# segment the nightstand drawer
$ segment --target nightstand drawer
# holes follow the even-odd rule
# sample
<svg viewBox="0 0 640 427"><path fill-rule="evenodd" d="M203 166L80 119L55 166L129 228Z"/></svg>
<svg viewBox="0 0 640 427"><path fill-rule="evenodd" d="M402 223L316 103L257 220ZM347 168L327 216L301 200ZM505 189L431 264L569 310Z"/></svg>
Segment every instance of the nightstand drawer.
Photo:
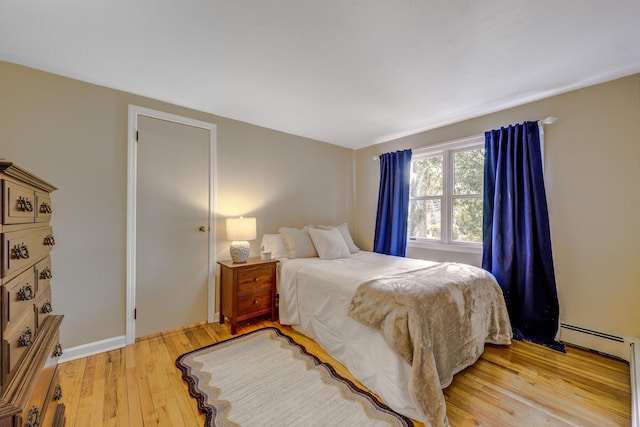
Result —
<svg viewBox="0 0 640 427"><path fill-rule="evenodd" d="M273 269L270 265L266 267L238 272L238 292L241 293L252 292L260 290L270 289L274 280L273 277Z"/></svg>
<svg viewBox="0 0 640 427"><path fill-rule="evenodd" d="M271 310L271 292L263 292L255 294L242 296L238 296L238 316L242 316L247 314L256 312L264 310Z"/></svg>

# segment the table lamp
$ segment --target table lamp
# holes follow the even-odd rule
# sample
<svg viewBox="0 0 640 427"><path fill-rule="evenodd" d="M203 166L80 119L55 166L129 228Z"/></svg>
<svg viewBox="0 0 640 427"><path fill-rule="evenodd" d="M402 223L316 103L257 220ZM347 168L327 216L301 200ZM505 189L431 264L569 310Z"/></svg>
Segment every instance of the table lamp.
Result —
<svg viewBox="0 0 640 427"><path fill-rule="evenodd" d="M226 232L227 240L231 240L230 248L230 252L233 263L243 263L247 261L250 253L250 246L248 240L253 240L257 238L256 227L256 218L252 217L241 217L237 218L226 218Z"/></svg>

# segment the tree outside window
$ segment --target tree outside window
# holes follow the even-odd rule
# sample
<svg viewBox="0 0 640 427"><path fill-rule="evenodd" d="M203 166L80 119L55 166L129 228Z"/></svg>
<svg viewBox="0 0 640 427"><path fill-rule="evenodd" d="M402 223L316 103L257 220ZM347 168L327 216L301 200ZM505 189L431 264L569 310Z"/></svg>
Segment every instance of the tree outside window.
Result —
<svg viewBox="0 0 640 427"><path fill-rule="evenodd" d="M452 246L481 247L482 239L483 182L484 160L484 139L480 136L464 140L413 151L411 176L408 225L409 244L413 246L424 246L445 245Z"/></svg>

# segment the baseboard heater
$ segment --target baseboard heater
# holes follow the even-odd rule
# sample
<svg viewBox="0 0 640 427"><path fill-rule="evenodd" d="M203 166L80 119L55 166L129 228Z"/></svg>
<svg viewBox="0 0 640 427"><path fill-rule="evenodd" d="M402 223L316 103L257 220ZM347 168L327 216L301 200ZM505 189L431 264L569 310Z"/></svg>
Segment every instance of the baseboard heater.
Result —
<svg viewBox="0 0 640 427"><path fill-rule="evenodd" d="M632 427L640 427L640 397L638 394L638 387L640 384L640 338L622 337L563 323L561 323L562 333L562 341L575 346L580 347L610 356L628 361L630 365L630 379L631 387Z"/></svg>
<svg viewBox="0 0 640 427"><path fill-rule="evenodd" d="M582 333L587 334L601 338L607 339L609 340L623 343L625 341L623 337L621 337L609 334L580 327L563 323L561 323L561 327L570 330Z"/></svg>
<svg viewBox="0 0 640 427"><path fill-rule="evenodd" d="M581 327L564 323L561 323L561 333L560 340L568 344L605 355L620 359L629 360L629 346L624 337L614 335Z"/></svg>

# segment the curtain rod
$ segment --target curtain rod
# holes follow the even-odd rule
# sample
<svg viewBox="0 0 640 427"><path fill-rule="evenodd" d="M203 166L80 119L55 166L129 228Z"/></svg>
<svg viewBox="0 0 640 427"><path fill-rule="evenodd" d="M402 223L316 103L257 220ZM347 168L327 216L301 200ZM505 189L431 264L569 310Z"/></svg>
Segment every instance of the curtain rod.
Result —
<svg viewBox="0 0 640 427"><path fill-rule="evenodd" d="M558 119L557 117L550 116L538 121L540 122L544 125L550 125L556 122Z"/></svg>
<svg viewBox="0 0 640 427"><path fill-rule="evenodd" d="M550 125L554 123L558 120L558 118L553 116L549 116L545 118L537 121L544 125ZM379 156L373 156L372 159L373 161L377 161L379 160Z"/></svg>

